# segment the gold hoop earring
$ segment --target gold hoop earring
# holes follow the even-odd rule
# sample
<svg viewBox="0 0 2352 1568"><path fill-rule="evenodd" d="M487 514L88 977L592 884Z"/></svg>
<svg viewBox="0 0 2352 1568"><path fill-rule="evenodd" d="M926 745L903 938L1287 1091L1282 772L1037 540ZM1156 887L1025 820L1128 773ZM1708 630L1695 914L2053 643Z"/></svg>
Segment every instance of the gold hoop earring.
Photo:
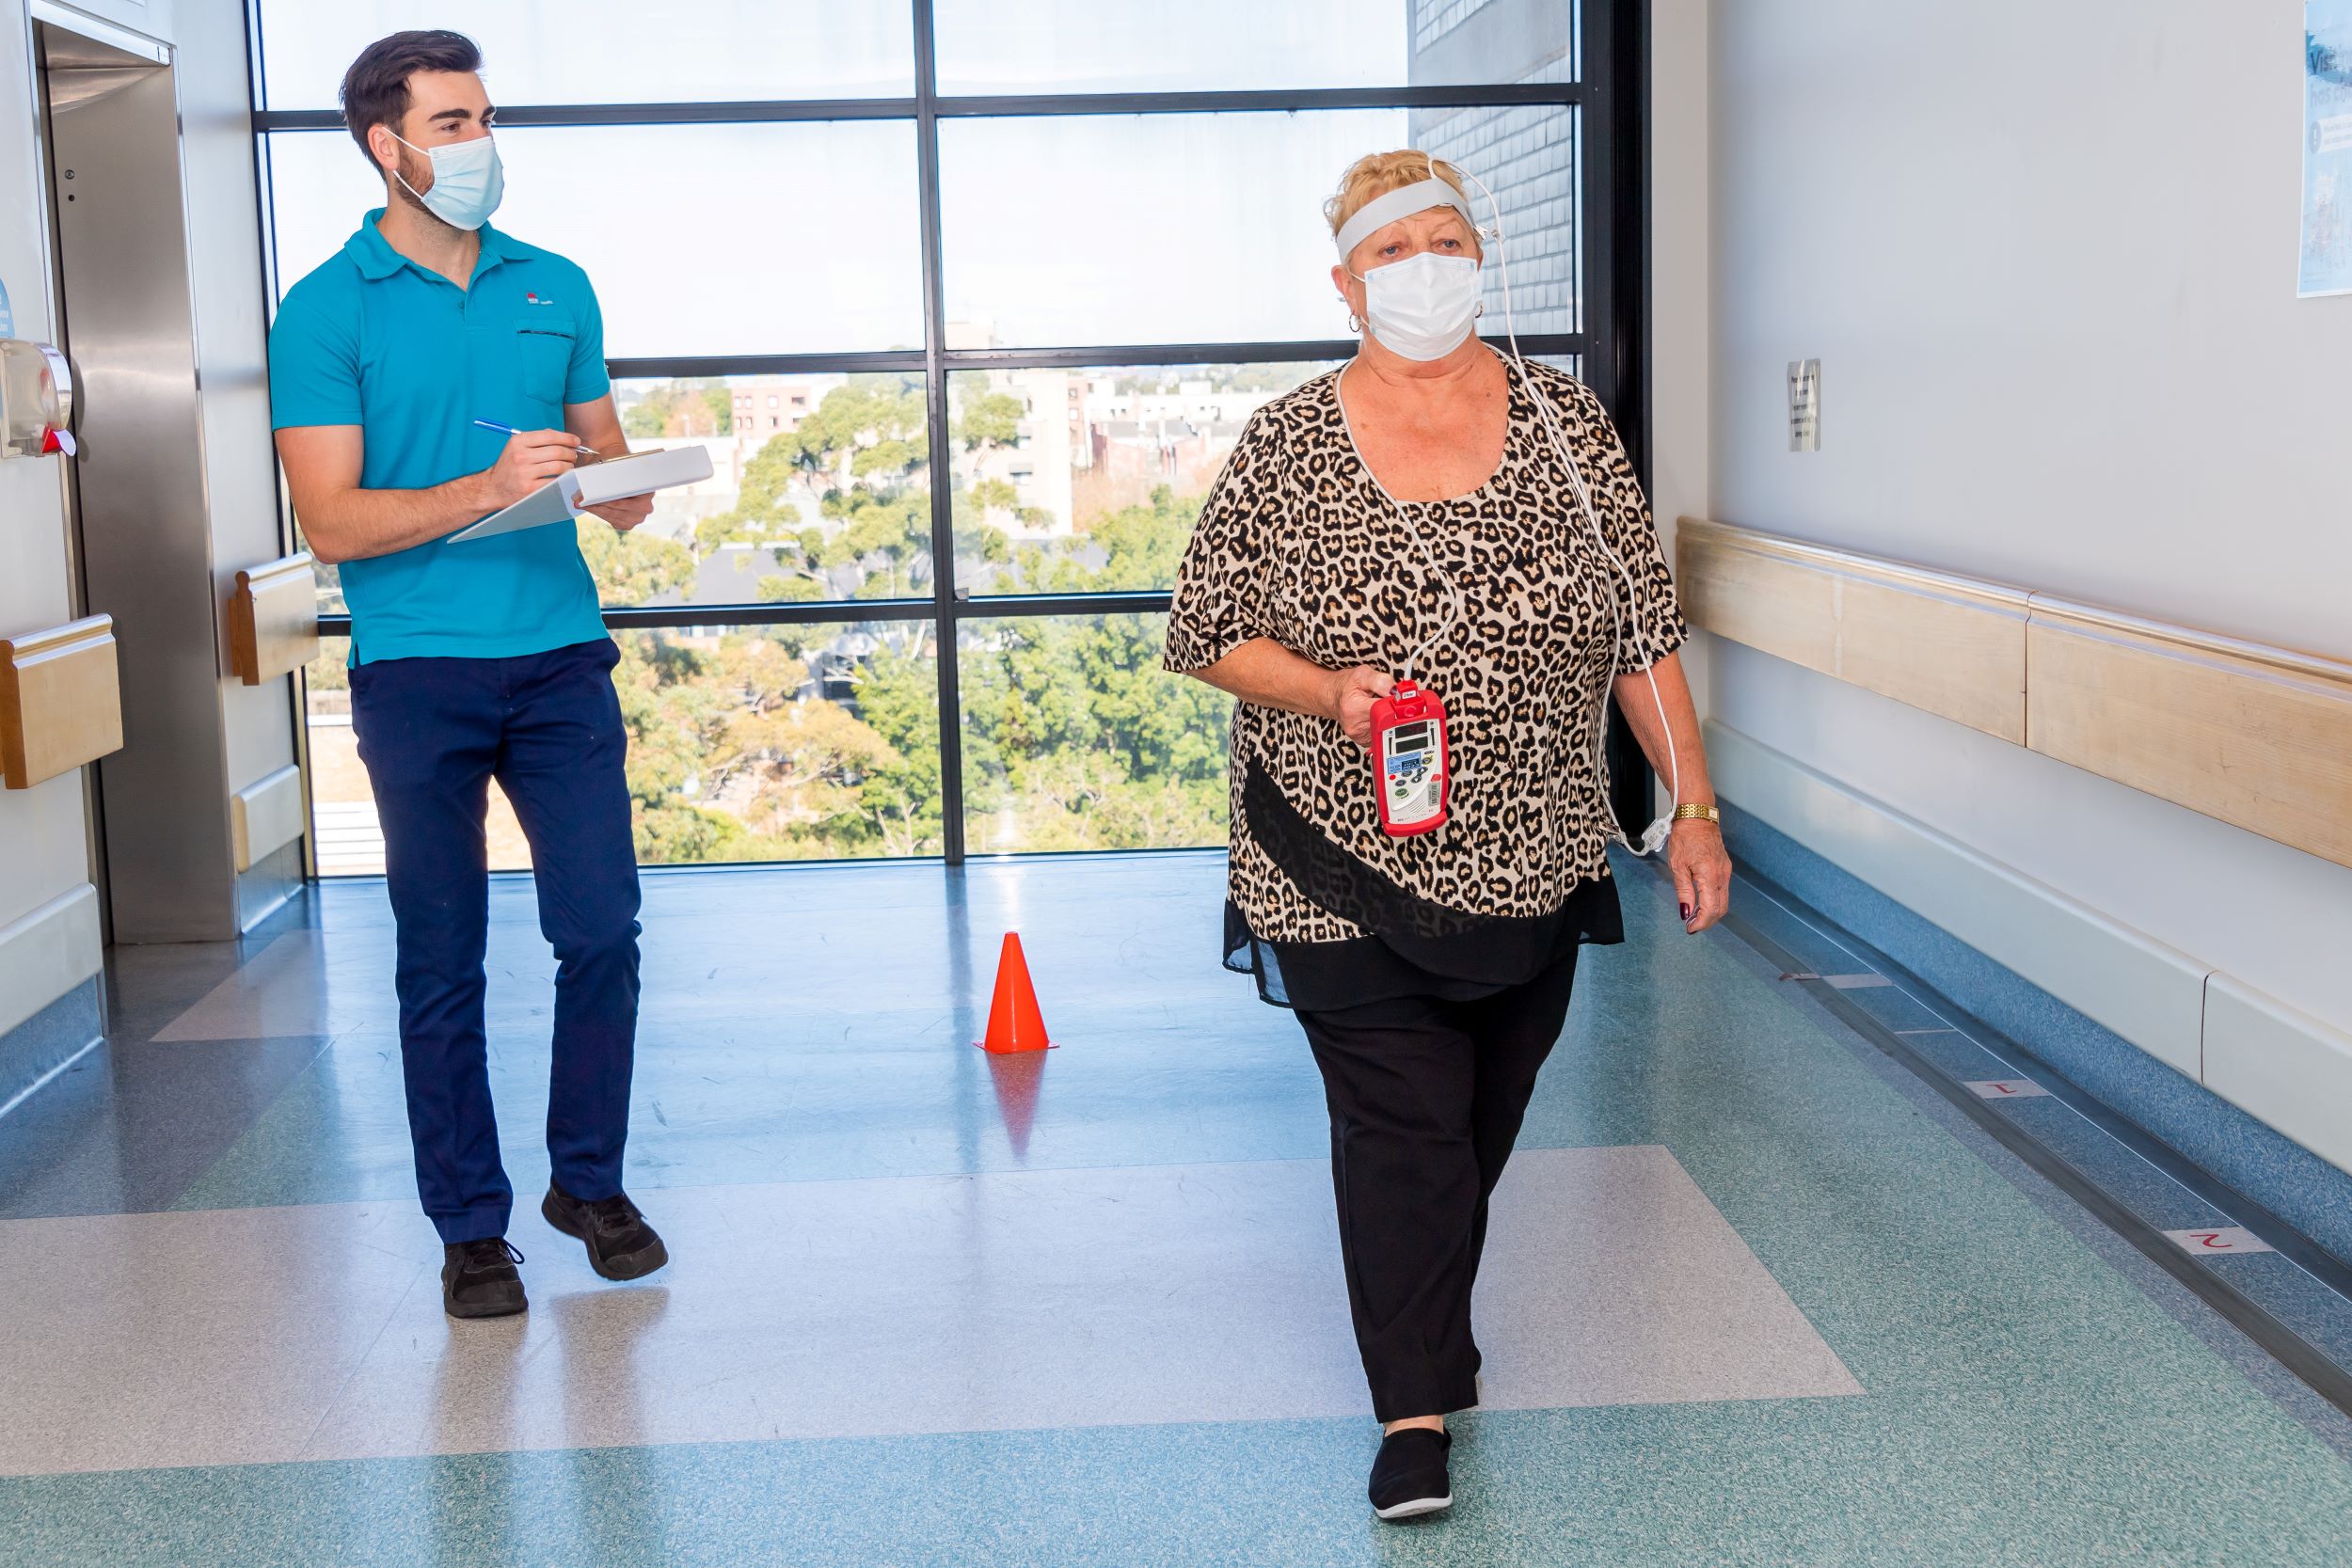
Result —
<svg viewBox="0 0 2352 1568"><path fill-rule="evenodd" d="M1359 335L1362 330L1363 325L1360 319L1351 311L1348 317L1348 329L1352 335Z"/></svg>

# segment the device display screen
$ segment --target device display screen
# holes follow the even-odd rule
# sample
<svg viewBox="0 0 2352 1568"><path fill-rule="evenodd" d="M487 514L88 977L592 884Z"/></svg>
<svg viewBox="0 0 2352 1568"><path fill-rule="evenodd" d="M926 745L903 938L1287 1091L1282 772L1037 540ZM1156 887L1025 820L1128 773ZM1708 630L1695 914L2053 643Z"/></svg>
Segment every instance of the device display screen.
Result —
<svg viewBox="0 0 2352 1568"><path fill-rule="evenodd" d="M1391 752L1410 752L1426 749L1430 739L1430 724L1425 721L1397 727L1390 732L1386 744Z"/></svg>

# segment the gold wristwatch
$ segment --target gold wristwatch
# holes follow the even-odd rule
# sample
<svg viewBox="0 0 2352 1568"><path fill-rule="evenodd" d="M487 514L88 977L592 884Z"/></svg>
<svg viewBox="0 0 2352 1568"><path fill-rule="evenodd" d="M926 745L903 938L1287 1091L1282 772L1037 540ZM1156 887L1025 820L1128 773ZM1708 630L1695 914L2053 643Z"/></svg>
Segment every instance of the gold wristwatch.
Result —
<svg viewBox="0 0 2352 1568"><path fill-rule="evenodd" d="M1671 820L1677 823L1684 820L1702 819L1720 826L1721 817L1718 808L1711 804L1688 802L1677 805L1671 815Z"/></svg>

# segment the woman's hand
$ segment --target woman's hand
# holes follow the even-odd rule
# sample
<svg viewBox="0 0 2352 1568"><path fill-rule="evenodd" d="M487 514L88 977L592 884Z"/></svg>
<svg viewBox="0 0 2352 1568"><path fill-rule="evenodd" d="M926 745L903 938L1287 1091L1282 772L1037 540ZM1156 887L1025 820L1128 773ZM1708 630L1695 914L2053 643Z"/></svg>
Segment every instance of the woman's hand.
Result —
<svg viewBox="0 0 2352 1568"><path fill-rule="evenodd" d="M1715 925L1727 911L1732 868L1719 825L1701 818L1687 818L1673 824L1668 842L1668 859L1687 932L1694 934Z"/></svg>
<svg viewBox="0 0 2352 1568"><path fill-rule="evenodd" d="M1391 693L1396 683L1391 677L1370 666L1359 666L1346 670L1330 673L1326 715L1338 721L1350 739L1369 751L1373 704Z"/></svg>

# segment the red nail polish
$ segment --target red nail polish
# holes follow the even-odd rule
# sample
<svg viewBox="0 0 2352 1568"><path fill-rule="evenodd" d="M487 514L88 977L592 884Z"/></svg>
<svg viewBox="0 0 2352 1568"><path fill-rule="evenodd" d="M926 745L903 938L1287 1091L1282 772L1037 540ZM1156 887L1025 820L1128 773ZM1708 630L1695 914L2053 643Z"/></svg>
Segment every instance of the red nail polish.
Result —
<svg viewBox="0 0 2352 1568"><path fill-rule="evenodd" d="M1683 903L1678 906L1681 918L1687 923L1692 916L1692 907L1687 903Z"/></svg>

